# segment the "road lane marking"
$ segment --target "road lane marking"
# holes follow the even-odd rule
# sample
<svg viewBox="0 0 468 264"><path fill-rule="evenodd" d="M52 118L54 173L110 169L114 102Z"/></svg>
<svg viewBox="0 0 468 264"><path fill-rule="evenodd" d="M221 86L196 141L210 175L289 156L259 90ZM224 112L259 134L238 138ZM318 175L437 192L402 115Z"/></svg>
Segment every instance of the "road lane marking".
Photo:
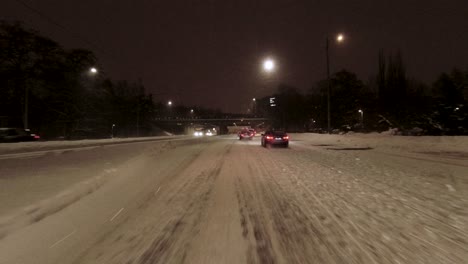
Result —
<svg viewBox="0 0 468 264"><path fill-rule="evenodd" d="M63 238L53 244L49 247L50 249L54 247L60 243L64 241L69 237L73 235L76 231L75 229L74 231L67 235Z"/></svg>
<svg viewBox="0 0 468 264"><path fill-rule="evenodd" d="M110 220L111 223L124 209L125 208L121 208Z"/></svg>

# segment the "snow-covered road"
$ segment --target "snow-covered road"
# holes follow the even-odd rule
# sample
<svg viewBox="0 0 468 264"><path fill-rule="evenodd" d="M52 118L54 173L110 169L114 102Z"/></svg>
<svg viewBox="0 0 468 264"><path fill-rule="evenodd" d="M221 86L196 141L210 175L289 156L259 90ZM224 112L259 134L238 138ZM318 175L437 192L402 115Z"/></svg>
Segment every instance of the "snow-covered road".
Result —
<svg viewBox="0 0 468 264"><path fill-rule="evenodd" d="M251 141L238 141L232 135L203 139L137 143L114 146L94 147L72 151L53 152L45 155L0 160L0 253L0 263L283 263L466 263L468 256L468 138L430 138L394 137L386 135L334 135L295 134L289 148L261 148L258 137Z"/></svg>

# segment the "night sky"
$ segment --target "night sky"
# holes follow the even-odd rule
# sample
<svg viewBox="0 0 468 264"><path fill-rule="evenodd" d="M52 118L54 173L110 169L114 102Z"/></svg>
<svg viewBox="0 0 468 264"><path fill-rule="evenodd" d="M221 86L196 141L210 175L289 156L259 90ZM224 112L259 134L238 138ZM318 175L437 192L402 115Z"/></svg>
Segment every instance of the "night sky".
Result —
<svg viewBox="0 0 468 264"><path fill-rule="evenodd" d="M101 74L116 80L142 81L148 92L155 93L155 98L163 100L172 99L175 104L193 104L235 112L245 111L252 98L271 94L279 83L285 83L295 86L304 91L312 86L318 80L325 78L325 41L327 34L331 36L343 32L347 38L344 43L331 45L331 72L344 68L354 72L366 82L372 74L376 74L378 50L382 48L388 52L400 49L407 67L408 76L431 84L440 73L456 67L468 69L468 0L392 0L388 1L371 0L247 1L224 1L90 0L21 0L46 16L41 16L14 0L2 0L0 6L0 18L8 20L22 20L26 26L37 30L68 48L86 48L94 51L99 59ZM261 60L267 56L275 59L279 66L274 73L268 75L261 71ZM59 24L51 23L48 18Z"/></svg>

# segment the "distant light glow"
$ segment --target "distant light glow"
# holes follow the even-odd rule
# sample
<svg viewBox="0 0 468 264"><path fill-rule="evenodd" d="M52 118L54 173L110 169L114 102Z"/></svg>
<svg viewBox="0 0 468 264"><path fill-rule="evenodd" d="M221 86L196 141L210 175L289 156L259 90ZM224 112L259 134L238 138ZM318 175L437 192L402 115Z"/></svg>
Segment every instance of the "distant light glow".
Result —
<svg viewBox="0 0 468 264"><path fill-rule="evenodd" d="M266 59L263 64L263 68L265 71L270 72L274 70L275 66L275 62L271 59Z"/></svg>
<svg viewBox="0 0 468 264"><path fill-rule="evenodd" d="M359 113L363 113L363 112L360 108L358 111Z"/></svg>
<svg viewBox="0 0 468 264"><path fill-rule="evenodd" d="M95 67L91 67L93 68L90 68L90 73L94 74L97 73L97 69Z"/></svg>
<svg viewBox="0 0 468 264"><path fill-rule="evenodd" d="M168 105L171 106L172 105L172 101L168 101Z"/></svg>
<svg viewBox="0 0 468 264"><path fill-rule="evenodd" d="M255 102L256 100L256 98L251 99Z"/></svg>
<svg viewBox="0 0 468 264"><path fill-rule="evenodd" d="M342 34L338 34L336 39L339 43L340 42L344 41L344 35Z"/></svg>

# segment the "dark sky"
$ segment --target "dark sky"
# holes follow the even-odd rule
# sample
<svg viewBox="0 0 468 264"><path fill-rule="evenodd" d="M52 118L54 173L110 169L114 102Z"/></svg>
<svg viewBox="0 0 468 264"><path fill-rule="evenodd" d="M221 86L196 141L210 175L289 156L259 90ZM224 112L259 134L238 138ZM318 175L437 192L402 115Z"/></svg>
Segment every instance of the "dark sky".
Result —
<svg viewBox="0 0 468 264"><path fill-rule="evenodd" d="M2 19L24 21L25 25L35 29L59 42L67 48L87 48L95 51L105 75L115 79L137 80L141 78L148 91L158 94L155 98L172 99L174 103L193 104L220 108L226 111L236 112L245 111L252 98L271 94L279 83L286 83L305 90L311 87L316 81L325 77L325 41L327 33L331 36L340 32L346 34L346 41L338 45L331 44L331 60L332 72L344 68L357 73L360 78L366 81L376 72L378 49L383 48L386 52L401 49L409 76L431 84L442 71L449 71L454 67L468 69L468 0L310 0L306 1L242 0L171 1L145 0L21 0L68 30L55 25L14 0L1 0L0 15ZM267 76L261 70L261 60L267 56L274 58L278 65L276 72Z"/></svg>

